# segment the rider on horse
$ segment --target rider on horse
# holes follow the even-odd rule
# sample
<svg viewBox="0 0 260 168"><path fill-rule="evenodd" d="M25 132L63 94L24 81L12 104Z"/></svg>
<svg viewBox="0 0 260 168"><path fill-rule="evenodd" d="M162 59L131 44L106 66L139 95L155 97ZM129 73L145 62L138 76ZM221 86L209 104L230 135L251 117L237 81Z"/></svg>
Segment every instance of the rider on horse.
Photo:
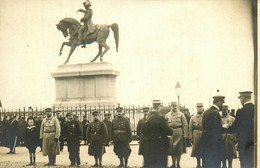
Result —
<svg viewBox="0 0 260 168"><path fill-rule="evenodd" d="M79 9L78 12L83 12L84 14L84 16L80 21L84 23L84 25L79 28L78 40L79 44L83 44L84 49L85 47L85 45L87 41L86 42L86 37L84 40L84 36L87 37L87 35L94 32L95 31L95 27L93 23L92 24L92 20L93 10L90 8L91 4L89 0L85 0L85 2L83 2L83 6L84 4L85 9ZM86 29L87 31L84 34L84 32Z"/></svg>

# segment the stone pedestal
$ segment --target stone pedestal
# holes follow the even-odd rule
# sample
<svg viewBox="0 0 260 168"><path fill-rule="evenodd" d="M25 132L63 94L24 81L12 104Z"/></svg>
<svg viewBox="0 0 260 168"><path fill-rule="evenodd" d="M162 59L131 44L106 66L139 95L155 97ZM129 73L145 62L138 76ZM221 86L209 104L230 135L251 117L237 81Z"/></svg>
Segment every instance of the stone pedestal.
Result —
<svg viewBox="0 0 260 168"><path fill-rule="evenodd" d="M109 63L103 62L105 63L91 63L68 65L59 65L56 71L50 75L55 78L56 92L56 99L53 106L58 107L77 107L81 106L84 107L85 105L90 106L112 106L117 105L116 94L116 78L119 74L119 72L115 70L113 65Z"/></svg>

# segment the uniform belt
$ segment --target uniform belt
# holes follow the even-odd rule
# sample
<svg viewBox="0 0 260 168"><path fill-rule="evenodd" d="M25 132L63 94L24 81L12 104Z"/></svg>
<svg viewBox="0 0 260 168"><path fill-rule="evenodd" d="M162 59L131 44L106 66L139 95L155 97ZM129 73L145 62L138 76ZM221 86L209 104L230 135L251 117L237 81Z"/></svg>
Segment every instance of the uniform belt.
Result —
<svg viewBox="0 0 260 168"><path fill-rule="evenodd" d="M93 135L100 135L102 134L95 132L90 133Z"/></svg>
<svg viewBox="0 0 260 168"><path fill-rule="evenodd" d="M175 127L171 127L174 129L182 128L182 126L177 126Z"/></svg>
<svg viewBox="0 0 260 168"><path fill-rule="evenodd" d="M45 131L42 133L55 133L55 131Z"/></svg>
<svg viewBox="0 0 260 168"><path fill-rule="evenodd" d="M125 133L127 131L123 130L115 130L112 132L121 133Z"/></svg>

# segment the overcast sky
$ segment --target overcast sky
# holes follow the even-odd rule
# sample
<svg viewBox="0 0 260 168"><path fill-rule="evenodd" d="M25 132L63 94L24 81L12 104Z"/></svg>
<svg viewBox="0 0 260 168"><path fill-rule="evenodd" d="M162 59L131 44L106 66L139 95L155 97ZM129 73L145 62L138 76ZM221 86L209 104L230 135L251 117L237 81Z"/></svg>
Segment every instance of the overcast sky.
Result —
<svg viewBox="0 0 260 168"><path fill-rule="evenodd" d="M172 101L177 101L174 87L178 81L182 88L181 97L181 104L189 108L191 113L195 113L195 104L202 101L208 109L209 100L212 104L212 96L219 94L226 95L226 104L233 108L241 108L237 92L245 90L253 90L253 48L250 0L181 0L162 0L138 0L100 0L96 1L92 0L92 8L94 12L93 19L94 24L105 24L118 23L120 31L119 53L116 53L112 31L109 37L107 43L111 48L104 57L104 61L112 63L120 73L117 79L117 100L124 105L149 105L153 99L159 99L166 104ZM78 20L82 17L83 13L75 13L78 9L83 8L82 0L55 0L51 1L35 0L0 0L0 98L4 108L19 108L31 106L46 107L51 106L55 98L55 80L49 75L55 71L56 67L65 61L69 51L69 47L64 48L63 55L59 57L59 50L62 42L67 40L56 28L56 24L65 17L72 17ZM97 42L83 49L78 47L71 57L70 64L90 62L98 52ZM215 92L219 89L219 93Z"/></svg>

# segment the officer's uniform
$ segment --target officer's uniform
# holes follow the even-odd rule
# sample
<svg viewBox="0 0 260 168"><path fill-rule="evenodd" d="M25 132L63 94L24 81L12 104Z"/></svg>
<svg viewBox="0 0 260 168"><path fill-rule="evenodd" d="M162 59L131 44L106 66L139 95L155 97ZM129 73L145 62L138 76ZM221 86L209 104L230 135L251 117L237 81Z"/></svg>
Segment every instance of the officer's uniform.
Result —
<svg viewBox="0 0 260 168"><path fill-rule="evenodd" d="M222 127L221 120L219 112L219 108L215 105L213 104L209 109L204 112L202 121L203 131L201 141L203 145L203 156L204 164L205 168L207 168L220 167L221 161L224 155L224 143L222 137ZM222 101L224 104L224 96L213 96L214 100Z"/></svg>
<svg viewBox="0 0 260 168"><path fill-rule="evenodd" d="M131 142L132 138L132 134L129 122L127 119L122 116L118 116L114 119L113 119L111 127L111 139L113 140L114 146L114 150L115 154L119 157L120 161L120 166L124 165L123 164L123 157L125 160L125 164L127 165L129 155L130 157L131 149L129 143ZM120 112L123 110L120 106L119 108L115 109L119 112Z"/></svg>
<svg viewBox="0 0 260 168"><path fill-rule="evenodd" d="M60 135L60 125L58 120L56 117L50 116L52 117L48 117L44 118L41 124L40 135L40 139L42 139L42 152L43 156L49 156L49 164L55 164L56 156L56 155L60 154L59 143L59 142L54 139L59 139ZM44 111L52 111L50 110L52 109L48 108Z"/></svg>
<svg viewBox="0 0 260 168"><path fill-rule="evenodd" d="M109 144L109 140L110 141L109 137L111 137L111 131L110 133L111 129L112 122L111 121L105 118L103 121L105 123L108 133L108 137L106 142L106 146L110 145ZM112 114L109 113L105 114L105 116L112 116L110 115Z"/></svg>
<svg viewBox="0 0 260 168"><path fill-rule="evenodd" d="M86 136L86 132L89 122L87 119L85 119L82 121L83 131L83 136L84 144L86 144L86 139L87 141ZM86 118L86 116L83 117Z"/></svg>
<svg viewBox="0 0 260 168"><path fill-rule="evenodd" d="M223 137L225 153L224 158L227 159L232 159L237 157L236 154L235 146L236 140L236 135L229 130L229 128L233 125L235 118L228 114L225 116L222 115L221 118L223 130L222 135ZM228 106L223 106L222 112L223 111L225 107L227 111L228 110L227 107Z"/></svg>
<svg viewBox="0 0 260 168"><path fill-rule="evenodd" d="M98 166L102 167L102 156L105 152L105 146L104 146L107 140L108 136L107 129L104 123L98 120L98 112L96 111L92 112L94 120L88 126L86 135L88 144L90 144L88 150L88 154L95 157L95 163L94 167L98 167ZM98 163L98 159L99 161L99 166Z"/></svg>
<svg viewBox="0 0 260 168"><path fill-rule="evenodd" d="M254 167L254 104L250 101L243 103L243 108L237 111L234 124L233 123L233 127L235 131L238 135L238 144L239 158L241 163L241 167L244 168L250 168ZM241 97L251 97L252 92L250 91L247 91L243 92L239 92Z"/></svg>
<svg viewBox="0 0 260 168"><path fill-rule="evenodd" d="M148 107L144 107L143 110L143 112L145 116L141 119L139 121L137 125L137 135L139 139L139 150L138 154L141 155L143 155L143 137L142 128L147 119L147 114L149 110L149 109ZM145 159L144 161L144 166L145 164Z"/></svg>
<svg viewBox="0 0 260 168"><path fill-rule="evenodd" d="M9 153L15 153L15 150L17 142L18 126L18 122L15 118L11 118L8 123L7 132L7 147L9 147L10 151Z"/></svg>
<svg viewBox="0 0 260 168"><path fill-rule="evenodd" d="M152 111L150 115L148 116L146 121L143 125L142 127L143 141L143 153L142 151L145 161L145 163L144 168L166 168L167 166L167 153L169 146L169 140L167 136L168 136L172 135L172 131L170 127L168 127L167 122L164 117L160 116L158 111Z"/></svg>
<svg viewBox="0 0 260 168"><path fill-rule="evenodd" d="M80 139L82 139L82 132L80 127L77 121L73 120L71 121L69 121L65 122L63 130L64 140L65 141L67 141L67 144L69 153L69 157L72 166L75 166L75 164L80 165L80 159L79 155L80 151ZM71 113L70 115L72 115Z"/></svg>
<svg viewBox="0 0 260 168"><path fill-rule="evenodd" d="M42 118L37 118L36 122L35 120L35 125L37 129L38 137L38 144L37 142L38 145L41 149L42 151L42 141L39 137L40 131L42 120Z"/></svg>
<svg viewBox="0 0 260 168"><path fill-rule="evenodd" d="M87 142L90 143L88 151L88 154L92 156L100 156L104 154L105 153L105 149L104 144L106 143L108 136L107 129L104 123L98 120L95 120L88 125L86 137L87 137Z"/></svg>
<svg viewBox="0 0 260 168"><path fill-rule="evenodd" d="M192 150L191 155L191 157L197 157L201 158L202 156L202 151L200 142L202 133L203 132L202 123L202 114L198 114L197 112L197 114L191 117L189 125L189 138L193 140Z"/></svg>
<svg viewBox="0 0 260 168"><path fill-rule="evenodd" d="M173 133L170 139L170 144L169 155L178 156L182 155L181 154L186 152L186 147L184 142L184 138L188 138L188 125L185 116L182 112L178 111L175 112L171 110L170 112L165 115L165 119L167 120L169 125L172 130L173 128Z"/></svg>
<svg viewBox="0 0 260 168"><path fill-rule="evenodd" d="M65 121L65 118L60 116L58 119L60 124L61 130L61 135L59 139L60 141L60 151L63 151L64 143L64 142L63 138L64 140L63 135L64 137L63 133L63 129Z"/></svg>

